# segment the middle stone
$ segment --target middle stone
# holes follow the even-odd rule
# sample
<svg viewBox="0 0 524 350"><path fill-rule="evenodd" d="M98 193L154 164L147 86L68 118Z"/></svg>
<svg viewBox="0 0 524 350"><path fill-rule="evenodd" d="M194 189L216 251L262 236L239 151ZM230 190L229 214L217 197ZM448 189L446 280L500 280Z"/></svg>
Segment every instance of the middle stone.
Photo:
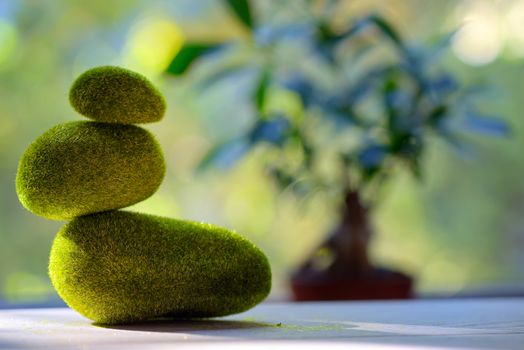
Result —
<svg viewBox="0 0 524 350"><path fill-rule="evenodd" d="M66 123L55 126L35 140L25 152L20 162L17 177L17 192L22 203L27 209L36 214L50 219L66 220L77 216L126 207L139 202L149 197L157 190L163 179L165 171L165 164L162 152L156 140L148 131L136 126L82 121Z"/></svg>

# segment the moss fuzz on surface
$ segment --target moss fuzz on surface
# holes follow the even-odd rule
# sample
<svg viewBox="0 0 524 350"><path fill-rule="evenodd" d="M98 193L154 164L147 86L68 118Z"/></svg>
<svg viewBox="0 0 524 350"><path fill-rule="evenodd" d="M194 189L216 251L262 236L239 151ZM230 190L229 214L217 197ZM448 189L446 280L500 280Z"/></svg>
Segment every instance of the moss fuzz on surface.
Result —
<svg viewBox="0 0 524 350"><path fill-rule="evenodd" d="M222 316L241 312L253 307L267 296L271 287L271 273L269 264L264 254L249 241L234 233L216 226L124 211L112 211L75 218L60 230L52 246L49 269L50 278L59 294L69 306L93 321L106 324L125 323L163 316L186 318Z"/></svg>
<svg viewBox="0 0 524 350"><path fill-rule="evenodd" d="M103 122L128 124L141 123L147 123L159 121L164 115L166 107L164 99L160 92L142 75L123 68L110 66L103 66L88 70L78 77L71 87L69 98L71 104L76 111L89 118Z"/></svg>
<svg viewBox="0 0 524 350"><path fill-rule="evenodd" d="M56 125L34 141L25 152L20 161L16 179L16 188L19 199L26 208L35 214L51 219L62 220L81 215L125 207L141 201L152 195L160 185L165 171L164 159L160 147L154 138L148 131L136 126L81 121Z"/></svg>

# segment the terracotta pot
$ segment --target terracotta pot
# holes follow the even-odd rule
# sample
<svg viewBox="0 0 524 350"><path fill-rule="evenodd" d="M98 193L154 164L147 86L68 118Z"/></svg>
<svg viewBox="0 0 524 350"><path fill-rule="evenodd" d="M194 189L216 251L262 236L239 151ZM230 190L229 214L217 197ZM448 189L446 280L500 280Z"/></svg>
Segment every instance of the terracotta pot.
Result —
<svg viewBox="0 0 524 350"><path fill-rule="evenodd" d="M301 269L291 277L291 285L295 301L336 300L359 300L382 299L407 299L413 297L413 279L403 273L382 268L374 268L366 274L360 275L339 275L331 274L326 271L317 271L310 269Z"/></svg>

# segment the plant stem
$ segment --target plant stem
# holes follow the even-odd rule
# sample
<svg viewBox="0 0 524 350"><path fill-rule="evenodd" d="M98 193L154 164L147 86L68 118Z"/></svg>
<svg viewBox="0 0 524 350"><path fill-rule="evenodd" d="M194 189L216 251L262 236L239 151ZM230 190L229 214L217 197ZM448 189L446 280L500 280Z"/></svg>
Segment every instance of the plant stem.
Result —
<svg viewBox="0 0 524 350"><path fill-rule="evenodd" d="M369 209L364 206L360 194L357 190L347 190L345 194L344 203L342 210L340 224L334 231L326 243L335 253L335 259L330 269L334 273L362 275L368 273L371 269L368 253L368 246L371 232L369 222Z"/></svg>

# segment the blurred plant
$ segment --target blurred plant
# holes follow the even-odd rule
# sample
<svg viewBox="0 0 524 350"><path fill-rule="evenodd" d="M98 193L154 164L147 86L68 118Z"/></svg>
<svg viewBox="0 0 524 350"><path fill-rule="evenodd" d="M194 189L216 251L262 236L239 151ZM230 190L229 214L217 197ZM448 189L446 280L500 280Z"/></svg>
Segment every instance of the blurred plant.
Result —
<svg viewBox="0 0 524 350"><path fill-rule="evenodd" d="M248 0L226 0L225 3L252 34L245 40L218 44L186 43L170 64L168 72L175 75L185 74L196 61L211 59L222 61L221 66L200 83L207 88L217 86L241 71L254 73L250 103L258 116L251 128L243 134L216 146L202 161L201 168L212 166L231 166L254 147L265 145L268 152L267 169L279 186L291 188L299 196L321 189L337 194L344 199L339 224L327 241L322 244L313 258L302 267L303 272L321 269L338 276L362 275L374 270L368 259L369 211L380 199L379 194L384 182L402 168L408 169L417 179L423 179L422 161L429 138L435 136L442 138L461 153L470 148L462 134L469 131L492 136L506 136L509 131L507 125L498 119L479 113L472 98L482 89L478 86L463 88L454 75L439 68L436 62L451 40L453 33L442 38L435 44L423 47L405 41L390 22L376 14L354 20L343 28L332 22L337 1L327 1L320 13L309 12L306 18L280 23L264 23L254 16ZM298 107L275 103L276 95L297 101ZM310 6L315 1L305 1Z"/></svg>

